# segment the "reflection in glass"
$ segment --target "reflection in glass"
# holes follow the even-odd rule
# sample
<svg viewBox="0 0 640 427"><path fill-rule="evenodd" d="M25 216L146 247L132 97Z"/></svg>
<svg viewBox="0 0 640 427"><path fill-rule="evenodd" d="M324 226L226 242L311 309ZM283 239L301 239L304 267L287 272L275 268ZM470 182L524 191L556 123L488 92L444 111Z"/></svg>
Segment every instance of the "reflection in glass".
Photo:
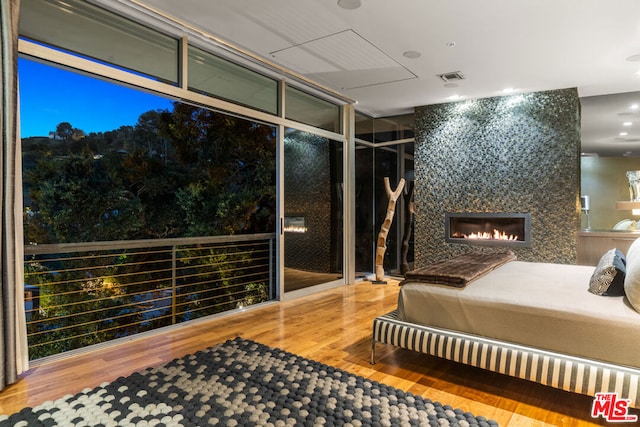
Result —
<svg viewBox="0 0 640 427"><path fill-rule="evenodd" d="M414 137L414 118L413 114L408 114L406 115L393 116L374 119L374 134L376 143L395 141Z"/></svg>
<svg viewBox="0 0 640 427"><path fill-rule="evenodd" d="M204 93L273 114L277 114L278 108L278 82L239 65L232 63L195 47L189 45L188 74L188 85L191 90Z"/></svg>
<svg viewBox="0 0 640 427"><path fill-rule="evenodd" d="M366 276L373 272L376 237L377 232L374 228L375 213L374 168L374 148L361 144L357 144L355 154L355 181L356 188L355 195L356 213L355 224L356 229L355 236L356 240L355 247L355 267L357 276Z"/></svg>
<svg viewBox="0 0 640 427"><path fill-rule="evenodd" d="M332 140L289 128L284 135L284 226L284 246L285 262L284 283L285 291L290 291L343 278L343 177L342 144Z"/></svg>
<svg viewBox="0 0 640 427"><path fill-rule="evenodd" d="M96 60L149 76L174 85L178 83L178 40L95 6L86 1L70 0L22 0L20 13L20 35L24 37Z"/></svg>
<svg viewBox="0 0 640 427"><path fill-rule="evenodd" d="M361 140L370 142L374 142L374 119L361 113L357 112L355 114L355 138Z"/></svg>
<svg viewBox="0 0 640 427"><path fill-rule="evenodd" d="M355 256L356 276L366 277L372 274L374 270L375 249L380 228L385 217L388 201L384 183L384 177L390 177L391 188L396 188L400 178L404 177L407 182L402 195L396 202L396 213L387 237L385 256L383 264L387 274L396 274L412 267L414 258L413 247L413 218L410 214L409 207L413 185L413 143L406 143L387 146L375 147L359 143L356 147L355 157L356 179L355 201L356 205L355 236L356 241Z"/></svg>
<svg viewBox="0 0 640 427"><path fill-rule="evenodd" d="M285 93L285 108L286 118L302 123L337 133L341 132L341 120L340 107L336 105L287 85Z"/></svg>

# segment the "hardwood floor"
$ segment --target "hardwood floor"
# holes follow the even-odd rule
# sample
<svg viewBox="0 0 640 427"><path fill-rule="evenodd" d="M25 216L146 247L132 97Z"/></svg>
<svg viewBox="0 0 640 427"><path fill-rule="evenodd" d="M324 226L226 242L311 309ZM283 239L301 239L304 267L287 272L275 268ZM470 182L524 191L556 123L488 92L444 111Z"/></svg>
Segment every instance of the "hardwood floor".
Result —
<svg viewBox="0 0 640 427"><path fill-rule="evenodd" d="M33 367L17 382L0 393L0 413L13 413L26 406L31 406L107 382L151 366L157 365L235 337L240 336L283 349L422 396L495 420L502 426L577 426L606 425L603 420L590 418L592 398L566 392L401 349L377 345L377 364L370 365L370 337L373 317L395 309L398 290L397 282L389 281L388 285L373 285L369 281L336 288L313 295L223 317L200 322L143 338L132 338L128 342Z"/></svg>

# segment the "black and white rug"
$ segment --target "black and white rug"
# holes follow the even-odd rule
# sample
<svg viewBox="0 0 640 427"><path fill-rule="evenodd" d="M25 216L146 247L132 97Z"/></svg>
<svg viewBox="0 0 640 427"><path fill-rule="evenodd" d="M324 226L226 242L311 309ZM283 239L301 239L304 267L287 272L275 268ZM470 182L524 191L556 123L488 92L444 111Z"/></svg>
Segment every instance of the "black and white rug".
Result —
<svg viewBox="0 0 640 427"><path fill-rule="evenodd" d="M429 426L498 426L495 422L349 373L284 351L241 338L235 339L174 361L163 366L149 369L81 393L20 411L16 414L0 416L0 426L205 426L212 425L235 426Z"/></svg>

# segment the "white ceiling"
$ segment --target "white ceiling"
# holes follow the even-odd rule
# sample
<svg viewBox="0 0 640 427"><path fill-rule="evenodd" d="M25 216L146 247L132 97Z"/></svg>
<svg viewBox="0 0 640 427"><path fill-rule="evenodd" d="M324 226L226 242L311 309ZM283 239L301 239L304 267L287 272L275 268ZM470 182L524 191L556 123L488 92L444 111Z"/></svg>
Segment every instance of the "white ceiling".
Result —
<svg viewBox="0 0 640 427"><path fill-rule="evenodd" d="M168 14L187 24L195 26L356 100L358 109L375 117L408 113L414 106L448 102L453 94L468 99L503 95L505 87L525 92L577 87L583 102L583 151L606 154L628 152L640 156L640 144L635 141L618 141L620 131L628 132L626 139L640 141L640 112L626 110L632 101L640 103L640 95L613 97L602 96L640 91L640 0L362 0L359 9L347 10L339 7L336 0L132 0ZM460 70L464 77L450 88L436 75ZM406 51L420 52L421 56L413 59L403 56ZM634 125L622 129L622 122L634 119ZM627 59L638 54L637 62Z"/></svg>

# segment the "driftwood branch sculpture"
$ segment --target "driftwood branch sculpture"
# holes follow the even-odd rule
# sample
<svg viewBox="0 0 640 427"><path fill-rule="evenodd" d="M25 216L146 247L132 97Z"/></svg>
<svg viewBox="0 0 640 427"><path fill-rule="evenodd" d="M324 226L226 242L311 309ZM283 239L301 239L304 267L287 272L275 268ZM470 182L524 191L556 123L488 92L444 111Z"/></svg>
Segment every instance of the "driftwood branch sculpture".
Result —
<svg viewBox="0 0 640 427"><path fill-rule="evenodd" d="M386 193L389 199L386 216L378 236L377 243L375 264L376 272L376 283L384 283L384 269L383 265L384 255L386 251L386 239L394 217L396 201L402 192L405 182L404 178L401 179L395 191L392 191L390 187L389 178L385 176L384 180Z"/></svg>

